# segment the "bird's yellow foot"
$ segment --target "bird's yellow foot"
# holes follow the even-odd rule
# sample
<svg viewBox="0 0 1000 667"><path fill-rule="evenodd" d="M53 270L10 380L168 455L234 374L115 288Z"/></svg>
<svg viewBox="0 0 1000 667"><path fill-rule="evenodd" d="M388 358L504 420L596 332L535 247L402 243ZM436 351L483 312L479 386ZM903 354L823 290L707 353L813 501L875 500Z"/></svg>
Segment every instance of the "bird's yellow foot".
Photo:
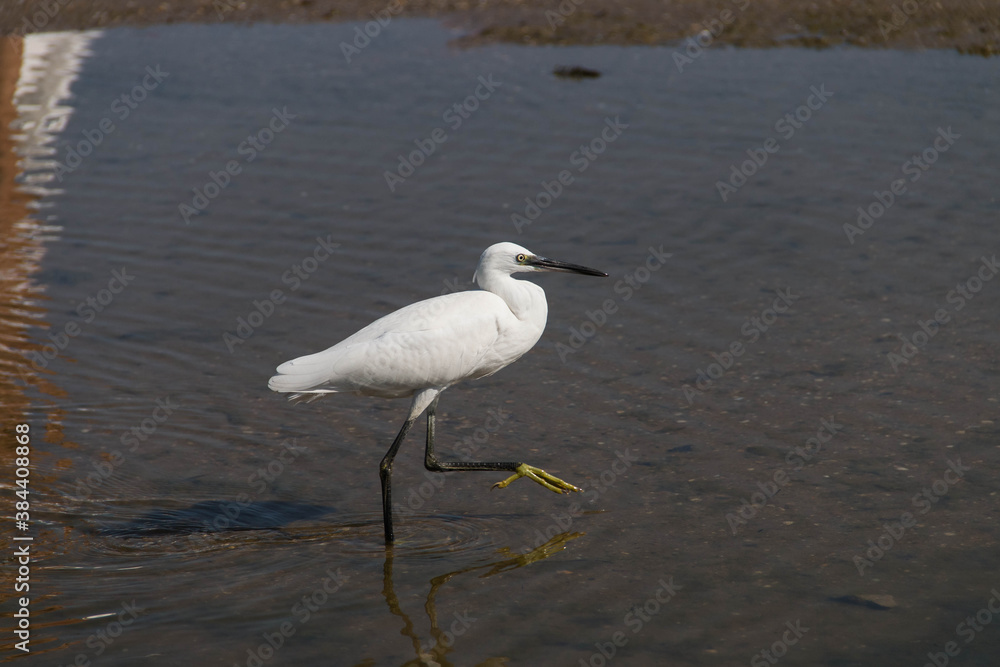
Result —
<svg viewBox="0 0 1000 667"><path fill-rule="evenodd" d="M554 492L559 493L570 491L580 492L581 489L550 474L539 468L522 463L518 467L515 474L503 481L497 483L491 488L503 488L519 478L526 477L538 483L548 489Z"/></svg>

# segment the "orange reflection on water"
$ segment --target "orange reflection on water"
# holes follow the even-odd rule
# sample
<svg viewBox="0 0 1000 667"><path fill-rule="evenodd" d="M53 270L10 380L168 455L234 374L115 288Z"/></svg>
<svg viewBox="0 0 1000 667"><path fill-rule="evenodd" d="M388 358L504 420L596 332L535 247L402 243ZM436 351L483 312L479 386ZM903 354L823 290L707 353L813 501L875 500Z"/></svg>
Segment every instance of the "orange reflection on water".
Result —
<svg viewBox="0 0 1000 667"><path fill-rule="evenodd" d="M64 129L73 109L68 103L71 85L88 50L88 46L98 33L52 33L0 38L0 425L0 489L5 503L14 503L14 476L16 452L15 427L19 424L30 425L30 474L27 485L30 521L28 533L34 541L15 543L29 546L31 572L28 590L18 593L28 597L31 622L31 655L65 647L47 627L75 623L81 619L46 620L47 613L59 609L57 590L44 576L44 562L61 548L62 534L57 530L38 530L38 516L46 512L40 492L51 484L51 477L42 471L54 469L45 458L53 456L38 444L52 441L67 447L62 429L63 410L50 401L39 404L38 394L56 396L62 394L48 370L31 362L31 355L39 353L43 345L33 328L47 329L44 287L35 281L47 244L58 230L46 210L46 199L59 191L52 189L57 137ZM25 655L14 648L9 616L2 631L4 661ZM17 568L2 568L0 588L13 592ZM14 527L9 520L0 529L4 542L11 545ZM13 506L4 505L4 514L13 514Z"/></svg>

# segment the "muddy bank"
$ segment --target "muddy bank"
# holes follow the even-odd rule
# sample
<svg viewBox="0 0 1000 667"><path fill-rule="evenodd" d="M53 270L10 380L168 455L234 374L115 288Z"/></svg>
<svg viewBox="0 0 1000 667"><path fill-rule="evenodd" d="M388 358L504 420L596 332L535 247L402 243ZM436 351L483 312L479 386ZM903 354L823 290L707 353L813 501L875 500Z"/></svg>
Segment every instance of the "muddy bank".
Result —
<svg viewBox="0 0 1000 667"><path fill-rule="evenodd" d="M7 34L50 30L95 28L127 25L136 26L182 22L301 22L365 20L377 16L445 17L469 31L461 42L467 45L490 42L537 44L671 44L709 29L713 37L703 36L702 43L754 47L801 46L820 48L842 45L882 48L925 49L956 49L961 52L990 56L1000 52L1000 14L984 0L955 0L947 2L924 0L826 0L788 2L780 0L677 0L667 3L645 0L622 2L598 0L528 3L517 0L487 0L476 3L459 0L373 0L274 0L250 3L237 0L179 0L161 3L108 0L93 2L54 1L10 4L0 8L0 32Z"/></svg>

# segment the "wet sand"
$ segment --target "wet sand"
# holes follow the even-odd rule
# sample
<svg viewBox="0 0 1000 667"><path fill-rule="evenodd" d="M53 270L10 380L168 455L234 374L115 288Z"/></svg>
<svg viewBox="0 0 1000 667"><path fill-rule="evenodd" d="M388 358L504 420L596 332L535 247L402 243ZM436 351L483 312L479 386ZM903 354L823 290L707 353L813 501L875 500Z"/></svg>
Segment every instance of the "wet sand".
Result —
<svg viewBox="0 0 1000 667"><path fill-rule="evenodd" d="M125 0L73 3L53 2L47 12L40 3L0 7L0 34L57 30L178 23L355 21L381 17L384 22L395 16L443 17L469 31L459 42L466 44L497 42L572 45L614 44L618 45L667 44L681 41L707 30L712 34L702 36L702 45L719 44L747 47L799 46L821 48L845 45L880 48L927 49L956 49L961 52L989 56L1000 52L1000 14L984 0L957 0L932 3L927 0L820 0L813 2L770 0L677 0L668 4L654 1L566 0L562 2L526 3L519 0L489 0L478 3L456 0L391 1L277 0L250 3L237 0L180 0L168 3L142 3Z"/></svg>

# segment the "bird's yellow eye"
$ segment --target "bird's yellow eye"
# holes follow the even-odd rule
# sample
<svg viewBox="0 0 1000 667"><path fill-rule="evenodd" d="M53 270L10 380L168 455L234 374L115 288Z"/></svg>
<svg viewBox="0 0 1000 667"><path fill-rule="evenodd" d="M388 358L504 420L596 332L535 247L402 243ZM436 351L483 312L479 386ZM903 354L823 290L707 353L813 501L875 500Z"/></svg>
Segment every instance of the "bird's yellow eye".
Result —
<svg viewBox="0 0 1000 667"><path fill-rule="evenodd" d="M525 254L519 254L516 256L516 260L519 264L523 264L526 260L527 259Z"/></svg>

